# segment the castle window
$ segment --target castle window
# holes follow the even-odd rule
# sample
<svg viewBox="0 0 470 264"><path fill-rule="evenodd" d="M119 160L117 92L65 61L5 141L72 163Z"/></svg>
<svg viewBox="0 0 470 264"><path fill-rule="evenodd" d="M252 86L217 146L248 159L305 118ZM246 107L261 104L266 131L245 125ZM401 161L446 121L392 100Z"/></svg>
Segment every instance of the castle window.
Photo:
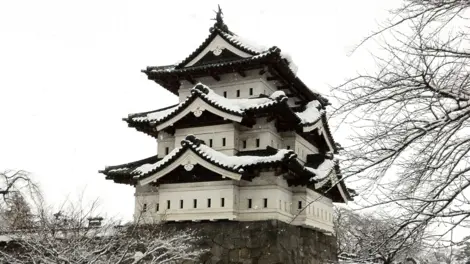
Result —
<svg viewBox="0 0 470 264"><path fill-rule="evenodd" d="M209 139L209 147L212 147L213 143L213 140L211 139Z"/></svg>
<svg viewBox="0 0 470 264"><path fill-rule="evenodd" d="M183 200L180 200L180 209L183 209Z"/></svg>
<svg viewBox="0 0 470 264"><path fill-rule="evenodd" d="M236 92L236 96L239 97L240 97L240 90L237 90Z"/></svg>
<svg viewBox="0 0 470 264"><path fill-rule="evenodd" d="M154 211L158 212L159 210L159 203L157 203L156 206L156 210Z"/></svg>
<svg viewBox="0 0 470 264"><path fill-rule="evenodd" d="M267 208L268 206L268 199L266 198L263 199L264 204L264 208Z"/></svg>
<svg viewBox="0 0 470 264"><path fill-rule="evenodd" d="M256 147L260 147L260 139L256 139Z"/></svg>
<svg viewBox="0 0 470 264"><path fill-rule="evenodd" d="M212 199L208 198L207 203L207 207L210 208L211 206L211 200Z"/></svg>
<svg viewBox="0 0 470 264"><path fill-rule="evenodd" d="M287 202L284 202L284 209L287 213Z"/></svg>
<svg viewBox="0 0 470 264"><path fill-rule="evenodd" d="M226 146L226 138L222 138L222 146Z"/></svg>
<svg viewBox="0 0 470 264"><path fill-rule="evenodd" d="M193 199L193 208L197 208L197 199Z"/></svg>
<svg viewBox="0 0 470 264"><path fill-rule="evenodd" d="M253 88L249 88L249 95L253 95Z"/></svg>
<svg viewBox="0 0 470 264"><path fill-rule="evenodd" d="M171 207L171 201L169 200L167 200L167 209L170 209Z"/></svg>
<svg viewBox="0 0 470 264"><path fill-rule="evenodd" d="M225 91L224 90L223 95L226 99L227 97L227 92Z"/></svg>
<svg viewBox="0 0 470 264"><path fill-rule="evenodd" d="M142 208L142 212L147 212L147 205L148 204L144 203Z"/></svg>
<svg viewBox="0 0 470 264"><path fill-rule="evenodd" d="M298 201L298 209L302 209L302 201Z"/></svg>
<svg viewBox="0 0 470 264"><path fill-rule="evenodd" d="M169 147L166 147L165 150L165 155L168 155L169 153Z"/></svg>
<svg viewBox="0 0 470 264"><path fill-rule="evenodd" d="M252 199L248 199L248 208L252 208Z"/></svg>
<svg viewBox="0 0 470 264"><path fill-rule="evenodd" d="M224 207L225 205L225 199L223 198L221 198L221 207Z"/></svg>
<svg viewBox="0 0 470 264"><path fill-rule="evenodd" d="M288 151L290 148L290 146L288 144L287 147Z"/></svg>
<svg viewBox="0 0 470 264"><path fill-rule="evenodd" d="M246 148L247 146L247 141L245 140L243 140L242 144L243 142L243 148Z"/></svg>

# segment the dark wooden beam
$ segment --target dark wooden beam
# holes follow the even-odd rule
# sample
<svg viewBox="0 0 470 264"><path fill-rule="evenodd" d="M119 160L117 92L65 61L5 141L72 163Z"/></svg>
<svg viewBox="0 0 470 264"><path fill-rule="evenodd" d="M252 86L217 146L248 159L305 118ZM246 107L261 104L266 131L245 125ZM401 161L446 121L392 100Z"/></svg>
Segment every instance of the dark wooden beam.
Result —
<svg viewBox="0 0 470 264"><path fill-rule="evenodd" d="M220 76L214 73L211 73L211 77L212 76L214 80L219 81L221 80Z"/></svg>
<svg viewBox="0 0 470 264"><path fill-rule="evenodd" d="M186 80L192 84L194 84L192 85L196 84L196 81L191 77L193 76L190 75L186 76Z"/></svg>
<svg viewBox="0 0 470 264"><path fill-rule="evenodd" d="M259 71L259 75L262 75L266 73L266 70L265 69L262 69Z"/></svg>
<svg viewBox="0 0 470 264"><path fill-rule="evenodd" d="M281 85L277 86L277 88L278 90L289 89L293 86L290 85Z"/></svg>
<svg viewBox="0 0 470 264"><path fill-rule="evenodd" d="M246 77L246 73L242 70L241 69L237 69L237 73L242 77Z"/></svg>
<svg viewBox="0 0 470 264"><path fill-rule="evenodd" d="M267 79L269 81L274 81L279 80L279 78L275 76L268 76Z"/></svg>

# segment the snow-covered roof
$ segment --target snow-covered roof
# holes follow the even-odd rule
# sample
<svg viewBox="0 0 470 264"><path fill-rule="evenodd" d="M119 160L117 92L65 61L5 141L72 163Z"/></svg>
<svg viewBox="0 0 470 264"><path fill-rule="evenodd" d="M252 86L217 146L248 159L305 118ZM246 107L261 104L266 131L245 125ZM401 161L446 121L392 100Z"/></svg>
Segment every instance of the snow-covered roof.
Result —
<svg viewBox="0 0 470 264"><path fill-rule="evenodd" d="M102 171L101 172L107 175L120 174L124 171L135 179L142 179L160 170L170 163L171 163L187 151L191 151L204 160L229 171L241 174L244 172L244 168L256 165L263 165L295 159L296 155L293 150L281 149L271 155L261 156L250 155L248 156L230 156L215 150L205 145L202 141L191 135L188 135L181 143L181 147L175 148L163 158L155 162L150 162L138 165L132 168L127 164L109 167Z"/></svg>
<svg viewBox="0 0 470 264"><path fill-rule="evenodd" d="M315 100L310 102L306 105L306 106L305 110L300 112L296 112L297 117L301 120L301 124L305 125L309 124L313 124L319 121L321 117L325 112L321 107L321 103L319 101Z"/></svg>
<svg viewBox="0 0 470 264"><path fill-rule="evenodd" d="M328 178L330 174L335 168L336 164L337 165L335 161L331 159L326 159L316 168L314 168L309 166L305 166L305 169L314 174L315 174L315 176L310 178L310 181L316 182L320 182Z"/></svg>
<svg viewBox="0 0 470 264"><path fill-rule="evenodd" d="M186 100L176 105L154 111L129 115L128 119L134 122L153 122L158 123L167 120L188 106L198 97L202 99L207 103L217 108L236 115L243 116L245 111L262 109L276 104L282 102L287 101L287 97L283 91L276 91L270 97L265 97L246 99L229 99L219 95L207 86L200 83L191 89L191 94L186 99Z"/></svg>

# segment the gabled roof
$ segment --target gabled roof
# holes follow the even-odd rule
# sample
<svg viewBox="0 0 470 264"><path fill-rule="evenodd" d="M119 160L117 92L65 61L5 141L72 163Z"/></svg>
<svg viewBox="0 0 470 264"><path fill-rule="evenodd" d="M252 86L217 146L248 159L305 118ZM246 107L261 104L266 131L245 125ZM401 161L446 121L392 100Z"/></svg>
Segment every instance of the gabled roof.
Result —
<svg viewBox="0 0 470 264"><path fill-rule="evenodd" d="M179 69L185 67L188 63L196 58L203 50L207 48L212 41L218 36L219 36L231 45L244 52L252 56L259 55L266 52L268 49L261 47L257 47L253 45L247 44L248 43L235 34L231 32L227 32L219 27L216 23L210 30L210 35L202 42L198 48L191 53L191 54L178 64L174 65L175 69Z"/></svg>
<svg viewBox="0 0 470 264"><path fill-rule="evenodd" d="M228 99L215 93L212 89L202 84L198 84L191 89L191 94L182 102L176 105L153 111L141 113L133 114L124 119L130 126L135 127L146 125L157 127L157 132L181 119L186 114L196 111L208 111L214 114L219 114L224 113L224 118L240 123L244 116L250 111L257 111L269 108L279 104L285 103L288 99L284 92L278 91L267 97L263 97L247 99ZM193 109L188 110L199 98L204 106L194 106ZM168 123L166 127L164 123Z"/></svg>
<svg viewBox="0 0 470 264"><path fill-rule="evenodd" d="M223 177L227 177L236 180L240 180L243 174L249 169L273 166L277 166L283 164L296 175L296 179L308 184L314 184L315 189L337 186L345 202L352 199L347 188L342 180L337 162L321 154L310 155L318 157L313 160L310 156L305 166L296 159L297 156L293 150L268 148L264 150L241 152L236 156L230 156L215 150L204 144L204 142L189 134L181 143L181 147L176 148L163 158L159 159L155 156L145 159L125 164L107 167L99 173L106 174L106 179L111 179L118 183L134 184L140 184L144 185L156 181L182 165L186 169L191 170L193 166L197 164L217 173ZM334 202L342 202L338 198Z"/></svg>
<svg viewBox="0 0 470 264"><path fill-rule="evenodd" d="M189 55L180 62L172 65L160 66L150 66L141 72L146 73L149 79L153 80L174 94L178 94L178 90L181 80L189 80L192 82L193 78L246 70L267 68L273 71L283 79L286 84L290 85L308 101L317 100L324 106L329 105L328 100L319 93L308 88L296 75L297 67L291 58L287 53L281 51L278 47L274 46L268 48L251 43L230 31L221 18L211 27L209 36ZM203 61L208 55L212 55L212 59ZM228 55L224 57L224 50ZM219 40L224 43L218 43Z"/></svg>
<svg viewBox="0 0 470 264"><path fill-rule="evenodd" d="M245 169L255 166L263 166L295 160L296 156L293 150L282 149L276 151L270 155L255 156L251 155L237 156L229 156L213 149L205 145L202 141L189 134L181 143L181 147L176 148L163 158L150 160L150 158L136 162L114 166L107 167L99 173L106 174L106 178L115 180L116 177L122 177L126 175L130 183L134 183L147 179L146 182L156 180L154 179L148 179L167 168L181 157L188 154L198 158L197 164L204 166L203 162L208 163L225 171L223 175L239 175L239 180ZM184 163L176 162L176 166L186 165Z"/></svg>

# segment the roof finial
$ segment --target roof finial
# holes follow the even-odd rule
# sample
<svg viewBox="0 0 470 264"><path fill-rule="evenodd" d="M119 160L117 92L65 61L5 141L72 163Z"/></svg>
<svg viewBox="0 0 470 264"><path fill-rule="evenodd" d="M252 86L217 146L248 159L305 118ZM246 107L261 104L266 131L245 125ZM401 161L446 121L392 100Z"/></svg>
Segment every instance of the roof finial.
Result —
<svg viewBox="0 0 470 264"><path fill-rule="evenodd" d="M231 33L228 29L227 25L224 23L223 18L223 13L221 8L219 4L218 7L218 11L213 11L216 13L216 17L211 20L215 20L216 22L214 26L215 27L219 28L221 30L231 34Z"/></svg>

